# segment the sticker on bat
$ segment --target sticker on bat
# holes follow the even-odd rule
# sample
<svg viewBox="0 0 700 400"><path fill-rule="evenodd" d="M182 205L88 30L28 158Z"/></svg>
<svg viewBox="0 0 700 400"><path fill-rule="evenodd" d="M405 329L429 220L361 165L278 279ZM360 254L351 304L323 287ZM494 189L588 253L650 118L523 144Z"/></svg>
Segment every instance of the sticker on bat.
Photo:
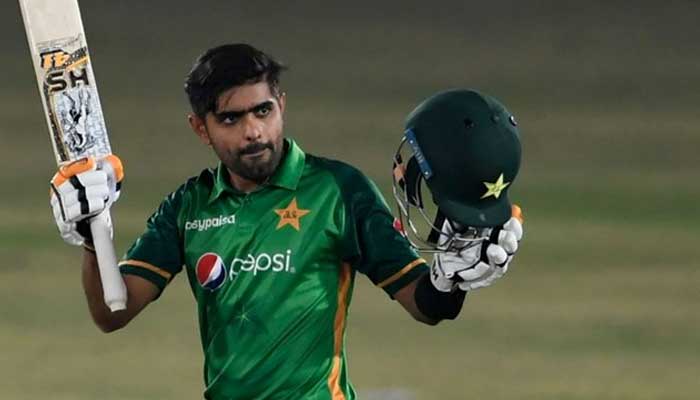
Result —
<svg viewBox="0 0 700 400"><path fill-rule="evenodd" d="M71 53L66 52L62 49L55 49L44 52L40 54L40 65L46 71L45 86L46 93L52 93L70 88L76 87L81 84L91 86L89 70L88 72L89 61L87 53L87 48L83 47Z"/></svg>
<svg viewBox="0 0 700 400"><path fill-rule="evenodd" d="M109 153L109 145L105 142L107 135L97 93L93 87L80 86L52 95L55 106L55 112L62 136L63 145L73 156L72 158Z"/></svg>

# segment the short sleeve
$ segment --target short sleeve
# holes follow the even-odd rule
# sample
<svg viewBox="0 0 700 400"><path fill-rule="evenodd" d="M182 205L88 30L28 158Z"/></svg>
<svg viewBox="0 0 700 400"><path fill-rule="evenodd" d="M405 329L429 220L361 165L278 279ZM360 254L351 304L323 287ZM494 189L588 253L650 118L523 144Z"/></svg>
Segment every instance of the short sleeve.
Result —
<svg viewBox="0 0 700 400"><path fill-rule="evenodd" d="M147 221L146 228L142 235L136 240L128 250L119 265L121 274L130 274L139 276L153 283L162 291L178 272L182 270L183 260L182 238L178 224L178 216L182 195L179 191L169 194Z"/></svg>
<svg viewBox="0 0 700 400"><path fill-rule="evenodd" d="M391 296L421 275L427 272L428 268L425 262L412 247L405 237L394 228L394 219L383 197L374 183L354 168L346 177L343 188L345 201L345 236L343 250L345 259L349 259L356 270L366 275L374 284L383 289Z"/></svg>

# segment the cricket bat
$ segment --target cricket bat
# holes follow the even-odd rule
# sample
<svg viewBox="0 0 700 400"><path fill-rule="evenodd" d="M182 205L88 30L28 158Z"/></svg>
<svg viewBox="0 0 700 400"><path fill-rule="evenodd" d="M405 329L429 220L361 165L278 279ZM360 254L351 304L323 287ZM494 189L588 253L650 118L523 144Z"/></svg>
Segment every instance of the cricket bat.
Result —
<svg viewBox="0 0 700 400"><path fill-rule="evenodd" d="M60 174L66 178L93 167L98 162L112 179L120 181L123 174L121 164L112 153L90 59L79 7L78 0L19 0L40 94ZM105 302L112 312L126 308L126 288L117 265L117 260L108 225L109 208L91 219L90 226L95 247Z"/></svg>

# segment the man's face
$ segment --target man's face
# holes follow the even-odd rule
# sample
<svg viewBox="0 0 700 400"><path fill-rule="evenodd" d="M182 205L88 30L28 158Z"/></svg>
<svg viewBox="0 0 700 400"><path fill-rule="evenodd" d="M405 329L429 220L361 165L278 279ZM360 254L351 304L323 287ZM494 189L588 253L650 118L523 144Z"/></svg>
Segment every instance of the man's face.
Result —
<svg viewBox="0 0 700 400"><path fill-rule="evenodd" d="M204 143L211 146L218 157L230 172L250 181L261 183L274 173L283 155L283 116L285 100L284 93L277 97L273 95L267 82L261 82L234 87L222 93L219 97L216 111L207 113L204 120L194 115L190 115L190 125Z"/></svg>

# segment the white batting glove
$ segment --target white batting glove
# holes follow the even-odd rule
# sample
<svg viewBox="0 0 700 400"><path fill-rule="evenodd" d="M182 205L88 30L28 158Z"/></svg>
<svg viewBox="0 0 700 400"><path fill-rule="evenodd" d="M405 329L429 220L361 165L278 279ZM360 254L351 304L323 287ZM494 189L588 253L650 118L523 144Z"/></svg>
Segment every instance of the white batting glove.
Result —
<svg viewBox="0 0 700 400"><path fill-rule="evenodd" d="M110 229L110 236L113 236L112 226L108 211L110 206L118 200L120 192L114 170L107 161L94 162L90 160L82 165L72 166L67 169L63 169L56 173L51 181L51 197L50 201L55 221L61 236L66 243L77 246L84 246L92 249L92 236L89 223L91 218L105 211Z"/></svg>
<svg viewBox="0 0 700 400"><path fill-rule="evenodd" d="M523 234L522 224L518 218L513 217L500 228L489 228L482 234L489 237L462 249L448 249L444 252L435 254L431 268L431 280L436 289L445 292L451 292L457 287L462 290L469 291L489 286L506 273L514 255L517 251L519 242L522 238ZM449 222L445 221L442 229L445 234L441 238L451 236L453 229Z"/></svg>

